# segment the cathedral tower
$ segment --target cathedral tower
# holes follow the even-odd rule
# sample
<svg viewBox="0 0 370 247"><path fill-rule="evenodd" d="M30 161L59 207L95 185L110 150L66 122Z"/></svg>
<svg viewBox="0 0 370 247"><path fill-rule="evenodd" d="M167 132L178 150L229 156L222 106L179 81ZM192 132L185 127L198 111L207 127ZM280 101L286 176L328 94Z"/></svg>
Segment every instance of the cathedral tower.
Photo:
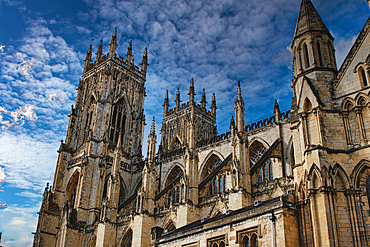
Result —
<svg viewBox="0 0 370 247"><path fill-rule="evenodd" d="M146 70L148 65L146 48L144 53L140 69L134 64L131 41L126 56L126 60L116 54L117 42L117 27L112 36L108 54L102 56L103 45L101 41L96 54L96 61L92 62L92 45L90 45L86 56L83 75L79 83L75 107L72 106L65 143L61 144L52 188L46 188L35 238L34 246L82 246L82 243L96 243L96 246L111 246L115 244L115 235L110 234L115 231L115 223L119 205L131 194L134 186L133 182L142 168L142 140L145 117L143 112L145 93Z"/></svg>

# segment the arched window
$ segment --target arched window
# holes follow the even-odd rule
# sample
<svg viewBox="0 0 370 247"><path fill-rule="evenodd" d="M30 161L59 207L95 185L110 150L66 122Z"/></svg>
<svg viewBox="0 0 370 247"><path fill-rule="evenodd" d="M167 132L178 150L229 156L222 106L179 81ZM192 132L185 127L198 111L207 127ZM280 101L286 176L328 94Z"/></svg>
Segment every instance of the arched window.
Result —
<svg viewBox="0 0 370 247"><path fill-rule="evenodd" d="M258 238L256 234L254 234L252 235L250 241L251 239L250 243L251 241L251 247L258 247Z"/></svg>
<svg viewBox="0 0 370 247"><path fill-rule="evenodd" d="M209 158L204 166L201 177L201 180L203 180L221 163L221 159L217 156L218 155L212 154L210 158Z"/></svg>
<svg viewBox="0 0 370 247"><path fill-rule="evenodd" d="M307 98L305 98L304 106L304 110L307 112L311 111L312 109L312 105L311 101Z"/></svg>
<svg viewBox="0 0 370 247"><path fill-rule="evenodd" d="M181 147L181 143L178 138L176 138L173 144L172 149L173 150L179 150Z"/></svg>
<svg viewBox="0 0 370 247"><path fill-rule="evenodd" d="M183 175L183 170L177 165L175 165L168 176L165 183L165 187L166 187L172 182L177 179L181 176Z"/></svg>
<svg viewBox="0 0 370 247"><path fill-rule="evenodd" d="M173 222L172 221L168 224L167 225L166 229L165 227L166 232L170 232L176 229L176 228Z"/></svg>
<svg viewBox="0 0 370 247"><path fill-rule="evenodd" d="M126 113L124 103L122 99L113 107L111 118L110 129L109 139L117 144L120 135L122 139L123 138L125 130L126 118Z"/></svg>
<svg viewBox="0 0 370 247"><path fill-rule="evenodd" d="M319 65L322 66L323 65L322 58L321 50L320 43L321 42L317 41L317 48L319 59Z"/></svg>
<svg viewBox="0 0 370 247"><path fill-rule="evenodd" d="M121 247L132 247L132 230L130 229L125 235L121 244Z"/></svg>
<svg viewBox="0 0 370 247"><path fill-rule="evenodd" d="M76 207L77 201L77 194L79 179L79 172L75 172L71 179L70 180L67 188L67 194L66 196L67 200L72 207Z"/></svg>
<svg viewBox="0 0 370 247"><path fill-rule="evenodd" d="M260 142L256 142L258 143L252 144L251 150L251 160L252 162L250 164L251 167L258 162L266 151L265 145L264 147Z"/></svg>
<svg viewBox="0 0 370 247"><path fill-rule="evenodd" d="M309 57L308 48L306 43L305 42L303 46L304 58L305 64L305 68L309 68L310 66L310 62Z"/></svg>
<svg viewBox="0 0 370 247"><path fill-rule="evenodd" d="M363 87L369 86L368 85L367 79L366 77L366 73L365 71L361 66L358 71L360 79L361 85Z"/></svg>
<svg viewBox="0 0 370 247"><path fill-rule="evenodd" d="M273 180L273 169L271 160L269 158L267 165L268 163L269 171L269 179L270 181Z"/></svg>
<svg viewBox="0 0 370 247"><path fill-rule="evenodd" d="M249 238L248 236L244 236L242 243L243 245L241 246L246 247L250 247L250 243Z"/></svg>

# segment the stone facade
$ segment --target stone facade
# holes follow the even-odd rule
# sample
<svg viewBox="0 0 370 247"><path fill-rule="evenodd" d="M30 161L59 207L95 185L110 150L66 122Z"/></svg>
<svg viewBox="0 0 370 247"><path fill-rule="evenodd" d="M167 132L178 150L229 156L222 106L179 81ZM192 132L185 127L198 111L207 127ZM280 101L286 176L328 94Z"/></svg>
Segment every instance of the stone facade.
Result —
<svg viewBox="0 0 370 247"><path fill-rule="evenodd" d="M292 102L291 111L280 112L278 102L273 107L274 116L246 125L244 119L244 103L239 83L234 105L235 115L230 121L230 131L218 135L216 125L216 99L214 93L209 111L204 90L200 104L194 102L195 82L191 79L188 102L181 105L180 92L176 96L174 109L170 109L168 91L165 97L159 150L155 154L157 139L153 120L148 142L147 158L142 160L142 141L145 118L143 114L147 65L147 51L145 50L140 68L136 66L132 58L131 42L125 59L116 55L116 29L112 37L109 53L103 56L100 43L95 62L91 61L92 46L88 51L75 105L71 110L65 143L61 143L52 187L46 186L33 246L121 246L215 247L230 246L370 246L370 240L370 34L370 18L366 23L340 69L337 70L333 38L310 0L302 1L292 45L293 55Z"/></svg>

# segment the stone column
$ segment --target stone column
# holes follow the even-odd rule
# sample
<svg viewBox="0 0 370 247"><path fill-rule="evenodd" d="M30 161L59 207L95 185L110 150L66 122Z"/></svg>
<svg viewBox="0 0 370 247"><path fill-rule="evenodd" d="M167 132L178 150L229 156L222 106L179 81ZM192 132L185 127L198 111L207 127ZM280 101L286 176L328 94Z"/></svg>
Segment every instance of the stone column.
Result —
<svg viewBox="0 0 370 247"><path fill-rule="evenodd" d="M355 109L355 111L358 123L361 136L361 144L362 146L367 145L366 133L365 132L364 125L363 121L362 112L361 106L356 106Z"/></svg>
<svg viewBox="0 0 370 247"><path fill-rule="evenodd" d="M307 113L303 113L301 116L302 124L303 134L304 138L304 142L305 146L309 146L310 145L308 132L307 123Z"/></svg>
<svg viewBox="0 0 370 247"><path fill-rule="evenodd" d="M317 144L323 145L321 133L320 118L320 110L318 109L316 109L312 112L314 112L316 119L317 128L318 140L319 143Z"/></svg>
<svg viewBox="0 0 370 247"><path fill-rule="evenodd" d="M352 139L350 127L349 122L348 116L349 112L347 111L343 111L342 114L342 116L344 124L345 131L347 142L347 144L352 144Z"/></svg>

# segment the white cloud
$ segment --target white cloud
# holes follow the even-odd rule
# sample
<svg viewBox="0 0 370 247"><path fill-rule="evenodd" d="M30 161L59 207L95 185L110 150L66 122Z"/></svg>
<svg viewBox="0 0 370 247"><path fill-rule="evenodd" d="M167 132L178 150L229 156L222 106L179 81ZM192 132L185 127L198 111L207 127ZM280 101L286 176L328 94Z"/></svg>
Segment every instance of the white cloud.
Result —
<svg viewBox="0 0 370 247"><path fill-rule="evenodd" d="M3 53L4 51L5 46L1 46L0 44L0 53Z"/></svg>
<svg viewBox="0 0 370 247"><path fill-rule="evenodd" d="M46 182L51 182L57 156L57 151L59 144L56 142L50 143L38 141L29 136L22 134L19 135L7 132L0 133L0 163L3 166L7 176L6 181L8 185L14 188L26 189L33 193L40 193L44 189ZM24 196L27 194L21 194Z"/></svg>
<svg viewBox="0 0 370 247"><path fill-rule="evenodd" d="M27 74L28 76L30 71L31 71L33 64L34 66L34 61L31 59L23 59L16 65L15 70L15 71L20 73L26 76Z"/></svg>
<svg viewBox="0 0 370 247"><path fill-rule="evenodd" d="M353 35L355 36L339 38L335 43L336 53L337 63L339 69L342 64L347 55L357 38L357 35Z"/></svg>
<svg viewBox="0 0 370 247"><path fill-rule="evenodd" d="M0 125L2 125L2 129L4 130L9 128L15 125L23 126L25 124L25 120L36 121L37 119L37 115L34 111L35 106L31 105L25 105L23 109L20 106L17 110L13 111L9 111L4 107L0 107ZM4 114L6 118L10 118L12 120L4 120Z"/></svg>
<svg viewBox="0 0 370 247"><path fill-rule="evenodd" d="M6 176L5 173L4 169L1 167L0 168L0 184L4 181L5 181Z"/></svg>
<svg viewBox="0 0 370 247"><path fill-rule="evenodd" d="M13 217L9 224L9 225L13 225L22 226L26 224L27 224L27 223L23 217Z"/></svg>

